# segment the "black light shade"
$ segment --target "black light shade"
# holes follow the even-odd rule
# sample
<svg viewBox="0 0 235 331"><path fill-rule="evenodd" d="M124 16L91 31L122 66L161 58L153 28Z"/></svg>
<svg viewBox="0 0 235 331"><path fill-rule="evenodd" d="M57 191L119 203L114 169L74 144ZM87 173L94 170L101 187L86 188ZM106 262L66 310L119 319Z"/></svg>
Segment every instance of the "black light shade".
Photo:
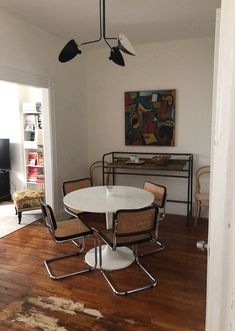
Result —
<svg viewBox="0 0 235 331"><path fill-rule="evenodd" d="M60 62L64 63L69 61L75 57L77 55L82 53L81 50L79 50L75 41L75 40L72 39L67 43L60 53L58 58Z"/></svg>
<svg viewBox="0 0 235 331"><path fill-rule="evenodd" d="M119 33L118 40L118 45L119 49L125 53L129 54L130 55L136 55L135 49L134 48L128 39L125 35L121 33L120 35Z"/></svg>
<svg viewBox="0 0 235 331"><path fill-rule="evenodd" d="M108 58L118 65L123 66L125 66L125 63L122 55L118 47L113 47L112 49L111 47L110 57Z"/></svg>

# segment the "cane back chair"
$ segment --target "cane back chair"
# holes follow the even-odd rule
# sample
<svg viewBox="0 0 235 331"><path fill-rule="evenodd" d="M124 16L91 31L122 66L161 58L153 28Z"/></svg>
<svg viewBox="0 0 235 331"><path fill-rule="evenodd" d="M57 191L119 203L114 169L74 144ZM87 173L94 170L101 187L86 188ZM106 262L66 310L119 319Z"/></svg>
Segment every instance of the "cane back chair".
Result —
<svg viewBox="0 0 235 331"><path fill-rule="evenodd" d="M142 254L139 255L142 256L150 254L161 251L165 249L165 245L158 240L159 225L161 221L165 218L165 209L167 193L167 190L165 186L160 185L147 181L144 184L144 189L149 191L150 192L154 195L154 204L157 208L158 206L158 211L155 231L156 231L155 237L152 241L157 247L156 249L142 253Z"/></svg>
<svg viewBox="0 0 235 331"><path fill-rule="evenodd" d="M60 243L71 242L75 245L77 250L74 252L67 254L51 258L44 261L45 266L49 275L51 279L56 280L65 278L93 270L96 266L97 262L97 247L95 238L94 236L95 258L95 267L88 267L86 264L86 267L75 272L70 273L61 275L54 275L51 269L50 265L55 261L69 257L78 255L83 252L84 248L84 238L93 234L93 230L85 224L79 219L75 218L67 220L63 220L58 222L56 221L54 213L51 206L41 201L41 208L45 224L49 231L53 239L56 243Z"/></svg>
<svg viewBox="0 0 235 331"><path fill-rule="evenodd" d="M69 193L79 189L90 187L92 186L92 179L88 177L88 178L79 179L67 181L63 182L62 189L63 196L65 196ZM84 211L74 209L67 206L64 207L66 212L75 217L79 216Z"/></svg>
<svg viewBox="0 0 235 331"><path fill-rule="evenodd" d="M157 212L157 208L153 205L152 205L145 208L128 210L118 210L114 215L112 229L104 230L98 232L100 237L112 250L116 250L117 247L127 246L131 246L134 254L135 261L140 268L150 280L146 285L128 290L119 291L112 281L107 270L104 270L102 266L102 256L101 239L99 243L99 253L100 269L102 274L111 288L114 294L121 295L126 295L144 290L156 286L157 281L144 266L140 262L137 250L138 244L149 241L155 236L155 232Z"/></svg>

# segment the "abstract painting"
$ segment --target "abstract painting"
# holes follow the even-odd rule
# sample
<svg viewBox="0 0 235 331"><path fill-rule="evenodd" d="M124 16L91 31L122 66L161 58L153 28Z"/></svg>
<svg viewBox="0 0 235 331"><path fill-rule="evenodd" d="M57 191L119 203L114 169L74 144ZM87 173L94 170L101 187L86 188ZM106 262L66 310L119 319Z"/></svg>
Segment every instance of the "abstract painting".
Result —
<svg viewBox="0 0 235 331"><path fill-rule="evenodd" d="M136 91L129 92L125 92L125 144L128 145L163 146L175 146L175 115L176 93L176 89L171 89L169 90Z"/></svg>

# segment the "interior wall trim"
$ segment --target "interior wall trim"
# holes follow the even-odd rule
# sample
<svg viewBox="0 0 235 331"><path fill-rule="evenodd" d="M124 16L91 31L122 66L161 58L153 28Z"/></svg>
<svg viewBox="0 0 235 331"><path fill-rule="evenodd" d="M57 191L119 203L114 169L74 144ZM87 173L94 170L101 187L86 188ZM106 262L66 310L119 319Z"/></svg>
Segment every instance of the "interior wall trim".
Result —
<svg viewBox="0 0 235 331"><path fill-rule="evenodd" d="M27 72L21 70L0 65L0 80L19 84L41 88L48 89L48 105L46 105L49 113L46 117L47 122L45 130L47 130L47 136L46 134L48 140L45 147L46 148L45 153L50 156L50 161L48 166L50 167L50 176L48 176L48 180L45 184L46 196L46 200L52 205L55 210L58 210L58 202L57 196L58 188L58 184L54 178L58 178L57 161L56 131L55 122L55 118L54 83L54 79L50 77L44 76L38 74Z"/></svg>
<svg viewBox="0 0 235 331"><path fill-rule="evenodd" d="M40 75L27 72L17 69L4 66L0 65L0 79L5 81L14 82L20 84L27 85L31 85L37 87L50 88L54 87L54 80L50 77Z"/></svg>

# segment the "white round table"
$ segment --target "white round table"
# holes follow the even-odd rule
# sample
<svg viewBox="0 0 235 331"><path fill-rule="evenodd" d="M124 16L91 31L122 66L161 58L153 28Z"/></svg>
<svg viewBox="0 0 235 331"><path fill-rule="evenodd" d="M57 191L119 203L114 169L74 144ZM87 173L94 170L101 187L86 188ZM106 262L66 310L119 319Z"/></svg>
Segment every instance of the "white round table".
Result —
<svg viewBox="0 0 235 331"><path fill-rule="evenodd" d="M107 229L112 228L112 221L113 213L120 209L137 209L145 207L151 204L154 200L153 194L146 190L134 187L122 186L113 186L112 188L108 188L105 186L96 186L77 190L66 195L63 200L65 205L71 208L88 212L101 213L106 213L106 225ZM131 264L134 260L134 256L131 249L125 247L117 248L114 252L106 245L102 245L102 268L108 270L115 270L124 268ZM94 266L95 262L94 248L86 252L85 260L89 265Z"/></svg>

